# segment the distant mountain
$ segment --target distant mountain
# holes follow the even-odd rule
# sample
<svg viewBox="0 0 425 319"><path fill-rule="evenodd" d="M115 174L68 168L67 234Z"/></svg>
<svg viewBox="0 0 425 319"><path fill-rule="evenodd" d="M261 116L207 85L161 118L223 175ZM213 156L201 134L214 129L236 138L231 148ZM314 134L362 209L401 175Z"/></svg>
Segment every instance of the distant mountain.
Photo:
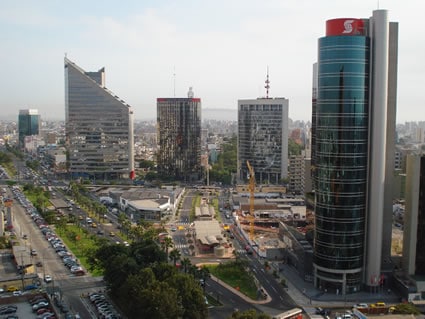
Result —
<svg viewBox="0 0 425 319"><path fill-rule="evenodd" d="M235 109L218 109L204 108L206 109L202 109L202 120L208 119L209 120L222 120L237 121L237 110Z"/></svg>

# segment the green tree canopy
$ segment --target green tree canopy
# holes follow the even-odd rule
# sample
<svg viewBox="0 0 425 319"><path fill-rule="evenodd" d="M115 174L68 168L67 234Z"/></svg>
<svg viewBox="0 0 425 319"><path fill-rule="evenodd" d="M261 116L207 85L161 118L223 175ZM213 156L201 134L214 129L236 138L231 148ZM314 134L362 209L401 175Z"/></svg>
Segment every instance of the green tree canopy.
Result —
<svg viewBox="0 0 425 319"><path fill-rule="evenodd" d="M233 312L231 316L227 319L268 319L272 318L268 315L263 313L258 314L256 310L252 309L241 312L239 311L237 311Z"/></svg>
<svg viewBox="0 0 425 319"><path fill-rule="evenodd" d="M91 258L91 262L95 265L104 268L104 278L111 292L111 296L129 318L177 318L200 319L207 318L207 310L202 290L199 284L191 273L185 273L167 261L167 256L160 244L151 239L143 238L128 247L106 243L102 245ZM176 252L174 258L180 258Z"/></svg>

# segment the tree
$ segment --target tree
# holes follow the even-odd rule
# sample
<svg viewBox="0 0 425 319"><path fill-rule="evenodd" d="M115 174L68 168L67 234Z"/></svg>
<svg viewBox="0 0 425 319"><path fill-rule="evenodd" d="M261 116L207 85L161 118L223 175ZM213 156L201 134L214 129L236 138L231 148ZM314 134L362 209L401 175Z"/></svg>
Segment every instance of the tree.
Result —
<svg viewBox="0 0 425 319"><path fill-rule="evenodd" d="M174 266L176 266L178 260L180 260L181 254L179 250L178 249L174 249L170 252L169 257L173 262Z"/></svg>
<svg viewBox="0 0 425 319"><path fill-rule="evenodd" d="M209 174L211 181L220 182L229 185L232 181L232 174L236 173L237 169L237 137L233 136L232 138L222 145L222 152L218 156L217 163L213 164Z"/></svg>
<svg viewBox="0 0 425 319"><path fill-rule="evenodd" d="M157 318L161 319L174 318L202 319L207 318L207 310L202 290L192 275L180 272L172 265L168 263L165 254L153 240L142 240L126 248L121 245L105 244L101 245L90 261L95 265L104 266L104 278L111 293L112 298L129 318Z"/></svg>
<svg viewBox="0 0 425 319"><path fill-rule="evenodd" d="M302 147L302 146L298 144L292 139L288 139L288 155L301 155Z"/></svg>
<svg viewBox="0 0 425 319"><path fill-rule="evenodd" d="M169 248L173 247L173 241L170 237L166 236L165 236L161 242L161 247L166 254L168 260L169 251Z"/></svg>
<svg viewBox="0 0 425 319"><path fill-rule="evenodd" d="M179 296L181 300L181 304L184 311L182 318L194 319L203 318L207 318L208 313L205 301L203 292L199 285L188 275L183 273L179 273L171 277L167 281L170 286L178 290L179 292Z"/></svg>
<svg viewBox="0 0 425 319"><path fill-rule="evenodd" d="M234 311L230 317L227 319L270 319L271 317L266 314L261 314L257 313L257 311L253 309L252 309L242 312L238 311Z"/></svg>
<svg viewBox="0 0 425 319"><path fill-rule="evenodd" d="M124 304L126 314L131 318L152 318L156 319L181 318L183 311L180 305L180 297L178 291L165 282L156 280L151 269L146 268L141 270L139 274L130 275L120 290L120 298L121 304Z"/></svg>
<svg viewBox="0 0 425 319"><path fill-rule="evenodd" d="M184 273L188 273L189 269L190 266L192 265L190 259L186 257L182 259L181 262L182 269Z"/></svg>
<svg viewBox="0 0 425 319"><path fill-rule="evenodd" d="M140 160L139 161L139 167L142 168L152 169L155 168L155 162L153 161L142 159Z"/></svg>

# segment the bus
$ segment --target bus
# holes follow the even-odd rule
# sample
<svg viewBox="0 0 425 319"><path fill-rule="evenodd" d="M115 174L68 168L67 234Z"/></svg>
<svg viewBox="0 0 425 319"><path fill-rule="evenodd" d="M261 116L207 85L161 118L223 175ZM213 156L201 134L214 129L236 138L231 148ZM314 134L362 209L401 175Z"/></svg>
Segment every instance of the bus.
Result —
<svg viewBox="0 0 425 319"><path fill-rule="evenodd" d="M276 315L271 318L273 319L302 319L302 309L298 308L294 308L292 309Z"/></svg>

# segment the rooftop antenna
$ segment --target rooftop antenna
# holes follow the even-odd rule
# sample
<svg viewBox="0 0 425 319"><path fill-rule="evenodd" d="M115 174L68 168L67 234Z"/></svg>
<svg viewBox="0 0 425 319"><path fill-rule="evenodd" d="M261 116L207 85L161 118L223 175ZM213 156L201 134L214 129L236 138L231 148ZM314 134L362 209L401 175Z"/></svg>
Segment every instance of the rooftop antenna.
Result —
<svg viewBox="0 0 425 319"><path fill-rule="evenodd" d="M173 85L174 99L176 96L175 90L176 78L175 67L174 65L173 74Z"/></svg>
<svg viewBox="0 0 425 319"><path fill-rule="evenodd" d="M269 76L269 68L267 65L267 77L265 82L266 86L265 84L266 92L266 99L270 98L269 97L269 90L270 86L269 83L270 85Z"/></svg>

